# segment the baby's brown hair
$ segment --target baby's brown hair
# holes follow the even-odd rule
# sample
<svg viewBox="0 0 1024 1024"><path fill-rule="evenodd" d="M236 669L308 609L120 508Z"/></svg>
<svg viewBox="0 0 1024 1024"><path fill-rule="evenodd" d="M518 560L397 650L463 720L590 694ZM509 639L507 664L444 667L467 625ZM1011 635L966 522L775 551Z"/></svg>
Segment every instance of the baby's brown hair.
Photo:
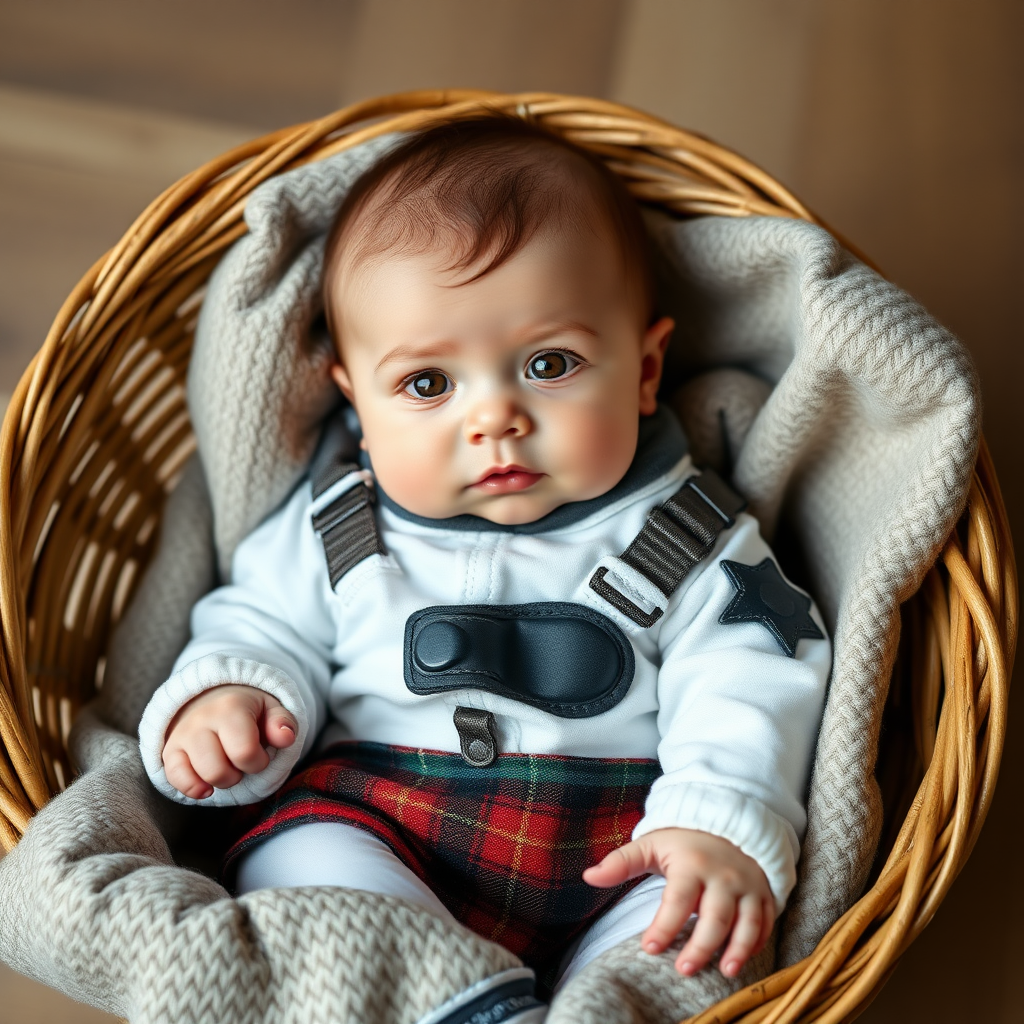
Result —
<svg viewBox="0 0 1024 1024"><path fill-rule="evenodd" d="M349 259L372 260L389 254L414 255L442 245L454 253L448 270L473 270L461 284L484 277L517 253L544 223L553 218L569 230L594 231L594 214L604 222L618 246L627 285L645 326L652 316L653 288L649 243L638 206L620 179L592 154L531 123L518 118L497 114L441 124L417 133L367 170L354 184L338 212L327 239L324 263L324 304L331 335L339 342L337 314L332 307L331 289L347 252Z"/></svg>

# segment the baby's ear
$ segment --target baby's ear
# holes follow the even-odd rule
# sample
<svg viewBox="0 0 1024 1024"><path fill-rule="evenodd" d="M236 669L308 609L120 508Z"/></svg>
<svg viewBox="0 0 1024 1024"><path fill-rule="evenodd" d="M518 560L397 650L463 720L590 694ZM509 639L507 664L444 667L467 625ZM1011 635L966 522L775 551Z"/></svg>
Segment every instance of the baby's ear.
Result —
<svg viewBox="0 0 1024 1024"><path fill-rule="evenodd" d="M350 378L345 367L339 362L335 362L331 364L329 371L331 378L349 401L353 402L353 391Z"/></svg>
<svg viewBox="0 0 1024 1024"><path fill-rule="evenodd" d="M662 317L645 331L641 344L641 363L639 409L640 415L652 415L657 409L657 394L663 370L665 352L676 323L670 318Z"/></svg>

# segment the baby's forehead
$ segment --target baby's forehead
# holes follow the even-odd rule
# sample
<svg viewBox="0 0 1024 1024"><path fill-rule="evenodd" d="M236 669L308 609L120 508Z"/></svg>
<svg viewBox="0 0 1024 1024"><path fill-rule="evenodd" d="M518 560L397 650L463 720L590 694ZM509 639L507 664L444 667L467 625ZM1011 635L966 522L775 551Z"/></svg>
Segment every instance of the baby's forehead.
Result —
<svg viewBox="0 0 1024 1024"><path fill-rule="evenodd" d="M365 173L353 186L340 211L326 245L324 281L329 323L335 311L332 304L360 268L380 265L380 261L436 253L452 271L471 281L491 273L520 251L536 234L556 230L592 246L604 242L619 256L622 276L649 311L651 280L645 230L636 204L621 182L600 161L569 143L515 120L492 117L446 125L417 134Z"/></svg>
<svg viewBox="0 0 1024 1024"><path fill-rule="evenodd" d="M338 323L347 337L376 338L375 344L406 337L482 337L492 334L528 340L558 325L594 323L611 308L629 307L630 297L622 282L620 259L611 238L581 237L575 233L544 227L506 261L482 274L453 266L452 249L436 245L421 252L393 251L378 254L341 274L334 296Z"/></svg>
<svg viewBox="0 0 1024 1024"><path fill-rule="evenodd" d="M556 275L579 264L610 257L621 263L621 251L611 225L596 217L583 222L551 219L531 227L507 253L495 242L471 263L467 263L464 252L475 241L468 228L460 224L435 224L431 230L404 238L389 246L383 246L372 224L362 225L341 259L333 261L334 284L356 289L369 277L400 268L406 275L441 280L448 287L457 290L458 285L482 279L527 251L556 249L562 258L551 261L550 272ZM372 247L361 250L359 244L361 238Z"/></svg>
<svg viewBox="0 0 1024 1024"><path fill-rule="evenodd" d="M454 197L439 183L426 182L414 192L404 191L396 181L384 180L364 198L339 242L342 266L433 254L446 265L468 269L472 264L498 265L513 255L538 232L558 232L571 237L584 236L610 245L615 231L614 218L595 194L585 166L576 166L574 161L561 161L552 165L530 168L538 176L527 202L520 197L502 195L505 190L483 178L474 187L471 176L461 183L462 190L471 194ZM491 189L497 194L483 195Z"/></svg>

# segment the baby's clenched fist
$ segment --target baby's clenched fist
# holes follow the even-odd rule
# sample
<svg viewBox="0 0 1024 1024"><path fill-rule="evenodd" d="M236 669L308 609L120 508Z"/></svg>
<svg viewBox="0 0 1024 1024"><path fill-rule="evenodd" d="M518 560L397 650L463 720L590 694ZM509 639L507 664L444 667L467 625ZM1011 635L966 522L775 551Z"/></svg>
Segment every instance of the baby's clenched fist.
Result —
<svg viewBox="0 0 1024 1024"><path fill-rule="evenodd" d="M705 966L728 939L719 963L722 974L735 978L748 958L761 950L770 935L775 917L775 904L767 878L758 864L729 841L705 832L680 828L665 828L651 832L619 848L583 873L584 881L598 887L610 887L646 873L661 874L667 880L658 912L641 939L644 951L659 954L671 944L693 912L699 916L695 928L676 959L677 971L690 976Z"/></svg>
<svg viewBox="0 0 1024 1024"><path fill-rule="evenodd" d="M261 772L271 761L266 746L278 749L288 748L295 741L297 729L294 717L271 694L247 685L227 684L206 691L185 704L173 718L167 730L162 756L167 781L188 798L203 799L212 795L214 788L228 788L238 783L244 775Z"/></svg>

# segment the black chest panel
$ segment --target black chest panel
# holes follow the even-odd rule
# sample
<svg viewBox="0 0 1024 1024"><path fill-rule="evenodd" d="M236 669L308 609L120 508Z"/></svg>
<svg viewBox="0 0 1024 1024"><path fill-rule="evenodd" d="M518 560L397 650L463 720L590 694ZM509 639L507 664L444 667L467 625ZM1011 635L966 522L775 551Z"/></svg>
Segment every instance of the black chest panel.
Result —
<svg viewBox="0 0 1024 1024"><path fill-rule="evenodd" d="M563 718L587 718L604 713L622 700L633 681L635 666L632 646L620 628L610 619L582 605L568 602L538 602L529 604L436 606L416 611L405 623L404 674L409 691L425 695L464 689L481 690L524 703Z"/></svg>

